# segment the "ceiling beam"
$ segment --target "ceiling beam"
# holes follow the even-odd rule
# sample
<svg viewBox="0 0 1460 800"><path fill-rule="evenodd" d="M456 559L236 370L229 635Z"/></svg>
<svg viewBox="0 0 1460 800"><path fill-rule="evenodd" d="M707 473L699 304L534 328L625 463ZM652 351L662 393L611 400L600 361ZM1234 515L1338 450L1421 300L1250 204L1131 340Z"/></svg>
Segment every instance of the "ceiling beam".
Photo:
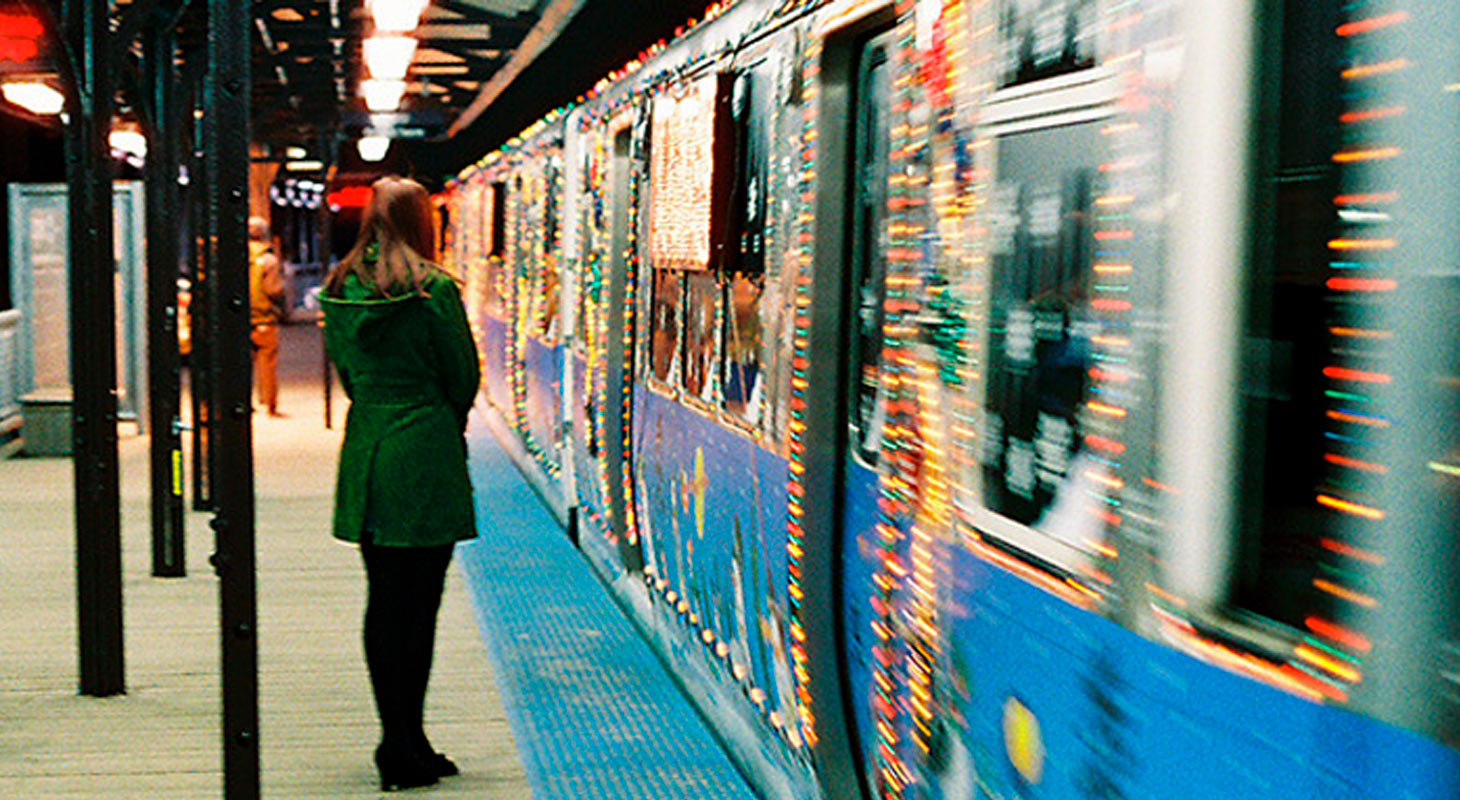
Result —
<svg viewBox="0 0 1460 800"><path fill-rule="evenodd" d="M537 25L538 19L528 12L512 17L482 9L459 0L433 0L435 6L442 10L458 14L462 19L458 22L469 24L486 24L506 32L516 32L524 36ZM422 20L421 25L447 24L448 20L434 18Z"/></svg>
<svg viewBox="0 0 1460 800"><path fill-rule="evenodd" d="M481 46L469 40L455 40L448 42L433 40L429 42L423 42L421 46L442 51L458 58L467 65L472 75L481 72L492 74L499 70L502 64L510 60L505 51L495 56L486 56L474 50Z"/></svg>
<svg viewBox="0 0 1460 800"><path fill-rule="evenodd" d="M537 23L523 39L506 64L494 74L472 102L453 123L448 132L448 137L454 136L470 124L553 42L588 0L551 0ZM458 0L436 0L444 7L447 2L454 3Z"/></svg>

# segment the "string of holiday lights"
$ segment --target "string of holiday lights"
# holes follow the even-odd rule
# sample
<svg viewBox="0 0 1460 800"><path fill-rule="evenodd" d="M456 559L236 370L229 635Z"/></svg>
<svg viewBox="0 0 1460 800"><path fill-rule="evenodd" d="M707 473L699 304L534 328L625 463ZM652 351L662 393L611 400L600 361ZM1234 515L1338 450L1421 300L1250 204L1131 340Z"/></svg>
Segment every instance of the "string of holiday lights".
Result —
<svg viewBox="0 0 1460 800"><path fill-rule="evenodd" d="M792 346L792 368L788 451L790 475L788 490L787 549L792 668L796 684L795 706L803 738L813 749L818 741L815 712L811 703L809 667L805 645L807 635L802 621L801 606L805 594L802 584L801 560L804 552L805 536L800 520L807 514L802 504L805 493L805 443L808 379L812 265L814 261L815 131L818 95L816 78L819 74L822 43L816 38L806 47L801 65L803 126L799 159L801 163L800 181L796 194L800 198L796 229L797 268Z"/></svg>
<svg viewBox="0 0 1460 800"><path fill-rule="evenodd" d="M720 110L717 100L717 76L708 74L681 90L659 93L652 102L650 250L656 269L704 270L710 266L714 207L713 189L716 176L714 152L717 117Z"/></svg>
<svg viewBox="0 0 1460 800"><path fill-rule="evenodd" d="M587 108L581 116L584 131L603 125L627 108L642 108L651 103L658 93L670 88L678 75L696 70L699 65L725 54L710 52L675 70L665 70L650 76L641 76L629 87L612 87L615 93L613 103ZM804 743L799 729L766 703L767 693L752 682L753 676L749 670L730 664L730 671L742 684L748 697L760 710L769 727L779 733L794 749ZM650 586L658 590L656 594L679 613L684 621L697 631L697 636L718 657L726 650L723 637L710 630L697 627L701 621L690 623L687 604L680 608L686 602L676 594L671 598L670 583L662 576L645 576ZM636 331L641 335L648 335L641 329L647 320L637 289L638 279L627 282L629 297L626 302L626 313L638 314L638 319L625 327L624 336L631 337ZM641 228L638 217L641 207L637 193L642 190L641 174L644 166L635 160L634 166L636 179L631 186L633 197L630 207L635 216L629 227L634 239ZM633 497L634 485L628 472L632 459L625 460L624 486L627 496ZM633 340L626 338L627 366L632 367ZM662 45L648 50L642 58L647 61L662 50ZM634 246L629 254L637 270L638 249ZM606 82L595 89L594 96L611 88ZM629 502L626 509L629 514L635 513L637 502ZM637 526L631 518L629 529L637 539ZM594 203L602 203L601 192L597 192ZM625 403L630 402L630 394L625 391ZM631 63L630 67L637 69L641 64ZM627 427L629 422L626 414L623 422ZM626 370L625 381L632 374ZM626 428L625 439L631 441Z"/></svg>
<svg viewBox="0 0 1460 800"><path fill-rule="evenodd" d="M1405 45L1410 18L1403 2L1364 0L1344 5L1344 20L1333 32L1343 43L1348 61L1339 68L1345 106L1339 116L1340 144L1332 158L1339 175L1340 192L1333 200L1339 232L1328 242L1329 362L1323 369L1325 385L1324 482L1315 490L1315 504L1330 522L1330 535L1320 539L1322 562L1311 583L1333 606L1332 612L1316 609L1304 617L1305 637L1289 667L1310 677L1326 697L1342 701L1362 678L1365 659L1373 645L1362 633L1376 617L1379 600L1373 585L1382 561L1375 548L1386 512L1377 500L1389 469L1378 454L1391 425L1387 409L1391 382L1390 351L1394 337L1383 315L1383 300L1396 289L1393 258L1400 236L1394 217L1401 198L1393 180L1402 151L1392 143L1393 128L1409 111L1397 100L1399 81L1412 66Z"/></svg>
<svg viewBox="0 0 1460 800"><path fill-rule="evenodd" d="M589 315L585 326L587 363L591 382L588 388L594 398L591 420L590 439L602 446L602 432L607 430L607 340L610 333L607 329L604 256L605 248L611 240L611 229L605 209L607 188L605 178L608 169L610 146L609 134L600 130L590 135L592 144L588 183L589 201L585 210L590 240L593 244L587 253L588 291L584 314ZM613 514L609 503L585 503L590 512L592 520L598 523L600 532L613 545L617 544L611 520L600 515L599 508L606 514ZM609 482L615 478L609 474L609 460L600 455L597 459L598 498L609 498Z"/></svg>

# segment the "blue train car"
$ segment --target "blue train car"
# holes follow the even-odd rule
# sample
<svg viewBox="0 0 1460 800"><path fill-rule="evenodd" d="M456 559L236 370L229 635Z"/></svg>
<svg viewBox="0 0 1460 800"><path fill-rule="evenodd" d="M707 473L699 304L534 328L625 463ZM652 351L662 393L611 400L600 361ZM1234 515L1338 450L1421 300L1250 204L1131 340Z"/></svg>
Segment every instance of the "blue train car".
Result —
<svg viewBox="0 0 1460 800"><path fill-rule="evenodd" d="M1453 124L1460 77L1460 7L1438 0L743 0L715 6L683 37L655 48L460 177L453 189L453 257L466 266L500 436L573 524L580 546L766 798L1460 797L1460 595L1456 584L1460 314L1460 135Z"/></svg>

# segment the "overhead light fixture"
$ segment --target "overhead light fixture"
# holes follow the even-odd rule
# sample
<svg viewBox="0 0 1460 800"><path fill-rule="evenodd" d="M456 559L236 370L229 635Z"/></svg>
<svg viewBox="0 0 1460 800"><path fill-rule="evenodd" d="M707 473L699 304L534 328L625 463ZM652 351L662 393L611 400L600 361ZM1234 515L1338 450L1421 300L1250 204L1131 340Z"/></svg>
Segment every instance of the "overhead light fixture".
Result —
<svg viewBox="0 0 1460 800"><path fill-rule="evenodd" d="M286 162L285 167L287 171L294 172L315 172L323 170L325 165L322 161L316 160L298 160Z"/></svg>
<svg viewBox="0 0 1460 800"><path fill-rule="evenodd" d="M308 154L305 148L297 146L291 146L286 148L285 153L287 159L297 160L306 158Z"/></svg>
<svg viewBox="0 0 1460 800"><path fill-rule="evenodd" d="M0 91L6 101L37 115L57 115L64 109L64 95L44 82L30 81L28 82L7 82L0 86Z"/></svg>
<svg viewBox="0 0 1460 800"><path fill-rule="evenodd" d="M406 33L415 29L419 23L420 17L427 5L427 0L372 0L369 4L377 32Z"/></svg>
<svg viewBox="0 0 1460 800"><path fill-rule="evenodd" d="M365 39L363 44L364 58L372 78L378 79L399 80L404 78L417 48L417 39L405 36L376 36Z"/></svg>
<svg viewBox="0 0 1460 800"><path fill-rule="evenodd" d="M108 139L109 146L114 151L129 155L139 159L144 159L147 154L147 139L140 131L127 129L118 129L110 132Z"/></svg>
<svg viewBox="0 0 1460 800"><path fill-rule="evenodd" d="M360 91L365 100L368 109L373 112L380 112L393 111L398 108L405 90L405 82L401 80L382 80L374 79L362 81L360 85Z"/></svg>
<svg viewBox="0 0 1460 800"><path fill-rule="evenodd" d="M358 140L358 149L361 159L368 162L377 162L384 159L389 149L391 142L389 138L382 136L365 136Z"/></svg>
<svg viewBox="0 0 1460 800"><path fill-rule="evenodd" d="M388 132L398 127L408 124L411 118L409 113L375 113L370 115L370 126L374 132Z"/></svg>

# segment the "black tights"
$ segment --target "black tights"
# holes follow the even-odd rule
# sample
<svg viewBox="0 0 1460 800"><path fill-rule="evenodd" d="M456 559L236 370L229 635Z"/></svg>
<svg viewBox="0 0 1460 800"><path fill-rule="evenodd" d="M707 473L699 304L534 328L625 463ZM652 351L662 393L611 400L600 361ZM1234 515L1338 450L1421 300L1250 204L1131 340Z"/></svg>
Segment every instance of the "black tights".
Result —
<svg viewBox="0 0 1460 800"><path fill-rule="evenodd" d="M396 752L429 753L430 746L423 729L423 709L433 656L436 621L446 573L454 549L452 545L429 547L384 547L363 542L361 548L369 588L364 621L364 650L383 733L382 748Z"/></svg>

